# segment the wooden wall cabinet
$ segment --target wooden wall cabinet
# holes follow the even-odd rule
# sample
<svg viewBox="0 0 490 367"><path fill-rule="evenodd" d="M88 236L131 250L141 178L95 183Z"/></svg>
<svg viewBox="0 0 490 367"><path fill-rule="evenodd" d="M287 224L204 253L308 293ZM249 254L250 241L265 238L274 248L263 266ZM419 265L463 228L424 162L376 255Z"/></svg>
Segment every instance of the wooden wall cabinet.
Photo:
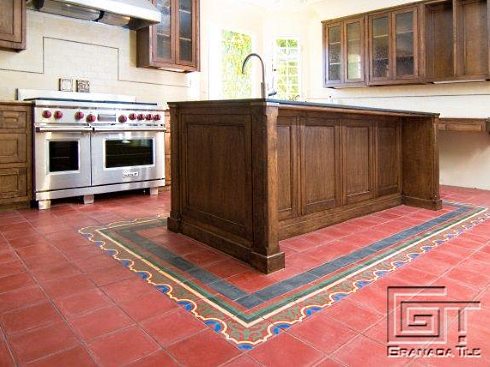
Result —
<svg viewBox="0 0 490 367"><path fill-rule="evenodd" d="M375 14L369 16L369 37L368 41L369 59L369 85L375 85L412 83L421 81L419 71L420 55L419 30L419 8L415 6L387 12Z"/></svg>
<svg viewBox="0 0 490 367"><path fill-rule="evenodd" d="M324 78L325 86L360 86L365 85L365 39L366 17L355 17L338 22L328 23L324 23L324 55L326 68Z"/></svg>
<svg viewBox="0 0 490 367"><path fill-rule="evenodd" d="M138 67L144 67L159 68L172 71L185 72L198 71L200 66L199 61L199 0L152 0L153 4L161 11L162 17L161 23L138 31L137 35L138 49Z"/></svg>
<svg viewBox="0 0 490 367"><path fill-rule="evenodd" d="M0 103L0 209L9 208L28 207L32 196L32 155L32 134L31 129L32 121L30 104L14 103Z"/></svg>
<svg viewBox="0 0 490 367"><path fill-rule="evenodd" d="M433 82L459 80L484 80L490 77L489 66L489 18L488 14L489 8L486 0L449 0L441 2L430 2L425 5L426 28L427 72L428 80Z"/></svg>
<svg viewBox="0 0 490 367"><path fill-rule="evenodd" d="M24 50L26 46L26 14L25 1L17 0L2 0L0 3L0 49L13 50L17 51Z"/></svg>

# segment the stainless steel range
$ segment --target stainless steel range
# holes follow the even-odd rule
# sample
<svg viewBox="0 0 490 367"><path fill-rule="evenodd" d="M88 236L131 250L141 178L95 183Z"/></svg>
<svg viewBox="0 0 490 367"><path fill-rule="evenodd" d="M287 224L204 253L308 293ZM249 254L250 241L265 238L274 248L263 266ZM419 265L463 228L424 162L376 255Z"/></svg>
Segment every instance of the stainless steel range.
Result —
<svg viewBox="0 0 490 367"><path fill-rule="evenodd" d="M165 185L164 148L164 135L165 129L164 110L156 104L138 103L127 101L86 100L51 98L33 98L34 112L35 199L39 202L39 209L49 208L51 199L83 195L85 203L93 203L94 194L125 190L149 188L152 194L158 194L158 187Z"/></svg>

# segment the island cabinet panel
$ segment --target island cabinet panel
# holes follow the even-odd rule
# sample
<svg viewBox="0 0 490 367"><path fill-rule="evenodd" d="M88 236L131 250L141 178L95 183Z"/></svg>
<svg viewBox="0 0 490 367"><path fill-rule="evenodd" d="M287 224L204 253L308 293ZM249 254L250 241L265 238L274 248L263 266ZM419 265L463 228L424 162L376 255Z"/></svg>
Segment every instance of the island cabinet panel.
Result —
<svg viewBox="0 0 490 367"><path fill-rule="evenodd" d="M172 127L172 210L167 222L168 228L209 244L250 264L264 273L269 273L285 267L285 256L279 245L279 240L305 233L353 218L399 205L403 203L436 210L441 208L438 179L437 130L437 115L396 111L255 99L251 100L205 101L170 103Z"/></svg>
<svg viewBox="0 0 490 367"><path fill-rule="evenodd" d="M278 173L278 201L279 219L286 219L298 216L299 199L298 172L299 167L297 121L297 117L279 117L277 125Z"/></svg>
<svg viewBox="0 0 490 367"><path fill-rule="evenodd" d="M377 129L377 140L376 142L377 152L376 156L377 160L376 168L377 176L377 195L379 196L397 193L400 192L401 164L401 136L400 121L395 121L391 123L383 122L378 123Z"/></svg>
<svg viewBox="0 0 490 367"><path fill-rule="evenodd" d="M340 196L339 183L340 185L339 132L338 124L335 120L316 118L315 117L302 119L301 128L301 174L302 214L308 214L336 207L340 204Z"/></svg>
<svg viewBox="0 0 490 367"><path fill-rule="evenodd" d="M183 168L186 172L189 184L184 186L183 199L183 215L193 218L211 225L220 227L233 234L251 239L251 209L248 204L251 199L251 191L250 156L251 143L249 118L223 115L212 117L212 125L206 116L193 116L191 121L187 116L182 119L185 127L183 138L186 142L186 149L183 153ZM201 194L208 191L208 195Z"/></svg>
<svg viewBox="0 0 490 367"><path fill-rule="evenodd" d="M375 170L373 156L374 151L372 130L374 124L370 122L348 122L343 126L342 153L343 181L344 203L349 204L369 199L374 196L374 174Z"/></svg>

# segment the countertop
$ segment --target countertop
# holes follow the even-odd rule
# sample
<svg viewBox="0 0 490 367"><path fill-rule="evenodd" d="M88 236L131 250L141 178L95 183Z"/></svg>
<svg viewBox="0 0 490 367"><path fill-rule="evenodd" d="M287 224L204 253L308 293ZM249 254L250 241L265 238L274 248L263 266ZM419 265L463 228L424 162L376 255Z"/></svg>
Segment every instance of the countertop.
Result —
<svg viewBox="0 0 490 367"><path fill-rule="evenodd" d="M438 117L440 113L433 113L414 111L390 109L386 109L366 107L346 105L322 103L297 101L282 100L274 99L253 98L251 99L239 99L217 100L207 100L185 101L168 102L168 106L177 105L183 105L181 104L190 105L211 104L223 105L224 104L246 104L265 103L273 105L298 107L315 108L335 109L343 111L362 111L374 113L378 112L382 114L420 116L426 117L429 116Z"/></svg>

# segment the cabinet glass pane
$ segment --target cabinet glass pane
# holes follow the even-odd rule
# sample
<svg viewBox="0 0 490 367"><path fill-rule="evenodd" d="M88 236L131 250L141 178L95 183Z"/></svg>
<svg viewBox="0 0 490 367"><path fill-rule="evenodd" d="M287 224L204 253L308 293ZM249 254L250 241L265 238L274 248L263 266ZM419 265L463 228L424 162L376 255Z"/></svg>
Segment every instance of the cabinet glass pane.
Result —
<svg viewBox="0 0 490 367"><path fill-rule="evenodd" d="M192 10L192 0L179 0L179 56L180 60L188 61L192 61L192 35L193 31L192 26Z"/></svg>
<svg viewBox="0 0 490 367"><path fill-rule="evenodd" d="M157 26L157 57L164 59L171 59L171 0L157 0L157 8L160 10L162 18L161 22Z"/></svg>
<svg viewBox="0 0 490 367"><path fill-rule="evenodd" d="M415 57L414 48L414 29L413 24L414 16L413 12L406 12L408 13L397 14L395 18L396 26L396 68L397 76L406 76L413 75L415 71L414 68L415 64L414 55Z"/></svg>
<svg viewBox="0 0 490 367"><path fill-rule="evenodd" d="M347 79L361 79L362 75L361 48L361 26L359 22L347 24L346 30L347 48Z"/></svg>
<svg viewBox="0 0 490 367"><path fill-rule="evenodd" d="M341 30L340 25L336 26L333 26L328 29L328 79L338 81L336 80L341 80Z"/></svg>
<svg viewBox="0 0 490 367"><path fill-rule="evenodd" d="M389 67L389 24L388 15L383 17L375 18L372 22L372 30L373 34L372 38L373 76L376 78L384 78L388 77Z"/></svg>

